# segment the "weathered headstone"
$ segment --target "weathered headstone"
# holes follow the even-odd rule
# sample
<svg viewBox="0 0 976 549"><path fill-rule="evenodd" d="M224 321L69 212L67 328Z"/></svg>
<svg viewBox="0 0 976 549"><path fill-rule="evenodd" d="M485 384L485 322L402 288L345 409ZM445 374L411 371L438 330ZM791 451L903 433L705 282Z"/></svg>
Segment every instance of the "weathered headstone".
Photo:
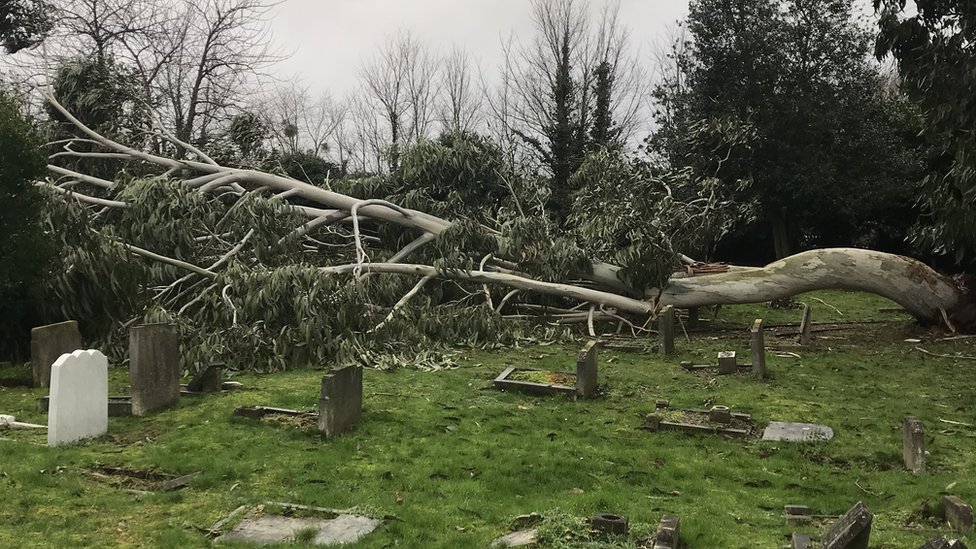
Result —
<svg viewBox="0 0 976 549"><path fill-rule="evenodd" d="M656 531L653 549L678 549L680 540L680 518L676 515L665 514L662 518Z"/></svg>
<svg viewBox="0 0 976 549"><path fill-rule="evenodd" d="M675 354L675 344L674 340L675 332L675 316L673 306L669 305L661 310L658 317L658 327L660 344L659 347L661 356L668 356Z"/></svg>
<svg viewBox="0 0 976 549"><path fill-rule="evenodd" d="M722 423L731 423L732 419L732 415L731 411L727 406L721 405L713 405L709 411L709 420L713 422Z"/></svg>
<svg viewBox="0 0 976 549"><path fill-rule="evenodd" d="M904 418L903 423L903 457L906 468L914 473L921 473L925 472L925 434L924 427L921 421L914 417L909 416Z"/></svg>
<svg viewBox="0 0 976 549"><path fill-rule="evenodd" d="M699 325L699 307L691 307L687 309L688 327L689 330L694 330L698 329Z"/></svg>
<svg viewBox="0 0 976 549"><path fill-rule="evenodd" d="M108 399L107 358L97 350L77 350L69 354L64 354L53 363L51 370L51 394L48 418L48 447L71 443L82 439L100 436L106 433L108 421Z"/></svg>
<svg viewBox="0 0 976 549"><path fill-rule="evenodd" d="M960 540L949 540L944 535L928 539L922 546L917 549L967 549L965 543Z"/></svg>
<svg viewBox="0 0 976 549"><path fill-rule="evenodd" d="M753 371L757 378L763 379L767 377L766 365L765 358L766 358L764 336L764 326L763 319L756 319L751 329L751 338L750 342L752 365Z"/></svg>
<svg viewBox="0 0 976 549"><path fill-rule="evenodd" d="M823 549L867 549L873 520L873 515L860 500L846 513L823 535L821 542Z"/></svg>
<svg viewBox="0 0 976 549"><path fill-rule="evenodd" d="M777 441L801 442L824 441L830 440L834 434L831 428L827 426L807 423L774 422L770 422L764 430L762 440Z"/></svg>
<svg viewBox="0 0 976 549"><path fill-rule="evenodd" d="M809 549L812 544L812 540L810 535L795 533L793 533L791 539L791 549Z"/></svg>
<svg viewBox="0 0 976 549"><path fill-rule="evenodd" d="M222 379L224 363L212 363L206 365L193 376L187 386L187 390L192 392L205 393L217 392L221 390L222 386Z"/></svg>
<svg viewBox="0 0 976 549"><path fill-rule="evenodd" d="M591 340L580 351L577 359L576 372L576 391L579 396L586 399L594 397L597 389L598 357L597 353L599 342L595 340Z"/></svg>
<svg viewBox="0 0 976 549"><path fill-rule="evenodd" d="M70 320L63 322L37 327L31 329L31 362L33 382L35 387L50 388L51 371L52 365L61 355L81 349L81 337L77 321Z"/></svg>
<svg viewBox="0 0 976 549"><path fill-rule="evenodd" d="M361 421L362 413L363 387L362 381L363 371L362 366L349 366L331 370L322 378L319 408L318 429L328 437L331 438L351 429Z"/></svg>
<svg viewBox="0 0 976 549"><path fill-rule="evenodd" d="M144 416L174 404L178 401L180 392L180 367L179 338L175 325L161 323L135 326L130 331L130 345L129 349L131 394L132 398L132 413L136 416Z"/></svg>
<svg viewBox="0 0 976 549"><path fill-rule="evenodd" d="M737 369L736 351L723 351L718 353L718 364L719 374L727 375L736 373Z"/></svg>
<svg viewBox="0 0 976 549"><path fill-rule="evenodd" d="M974 525L974 516L972 507L967 503L956 496L948 495L943 497L943 504L947 521L951 527L959 531L968 531L973 529Z"/></svg>
<svg viewBox="0 0 976 549"><path fill-rule="evenodd" d="M809 346L812 341L812 324L811 319L812 311L809 304L804 304L804 307L801 319L800 328L800 336L799 343L804 346Z"/></svg>

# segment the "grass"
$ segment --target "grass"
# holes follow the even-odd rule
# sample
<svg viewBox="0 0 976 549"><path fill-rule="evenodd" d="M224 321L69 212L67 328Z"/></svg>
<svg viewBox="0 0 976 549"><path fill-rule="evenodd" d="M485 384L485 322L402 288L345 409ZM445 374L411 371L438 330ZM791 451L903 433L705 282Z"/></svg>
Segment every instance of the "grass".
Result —
<svg viewBox="0 0 976 549"><path fill-rule="evenodd" d="M792 348L787 339L767 334L767 345L787 347L801 358L767 356L772 378L761 383L747 374L683 373L678 361L714 362L717 351L733 349L748 357L748 326L760 315L770 324L797 323L800 310L769 310L761 306L723 307L709 324L719 328L678 342L679 355L663 360L656 355L607 348L600 352L601 399L583 401L492 390L490 381L508 365L574 371L575 346L531 346L501 351L461 350L458 369L426 373L412 370L364 372L364 421L355 432L327 441L314 430L232 416L236 405L263 405L312 410L316 404L321 370L238 376L248 390L207 397L184 397L177 407L147 418L110 418L108 436L76 446L47 449L43 432L0 431L0 547L239 547L207 540L204 530L240 506L276 501L339 509L357 506L392 518L355 547L484 547L507 530L513 517L535 511L547 516L543 528L548 547L630 547L650 533L664 512L681 516L683 537L692 548L775 548L784 546L791 531L814 532L822 528L785 526L783 504L804 504L825 515L840 514L860 499L875 513L872 549L915 548L936 532L918 527L917 511L925 501L934 506L946 490L976 504L976 423L974 362L922 355L903 339L927 335L904 314L877 311L894 304L866 294L819 292L798 298L812 305L814 322L878 321L850 331L821 332L815 349ZM778 419L831 425L836 437L828 443L795 444L639 429L658 397L689 408L722 403L760 423ZM87 471L101 465L179 473L204 472L182 491L138 495L91 479ZM915 476L902 470L900 422L905 415L919 416L927 428L929 473ZM0 386L0 411L37 424L47 420L35 407L42 390ZM581 520L600 511L629 516L633 534L629 542L594 539ZM976 355L976 340L922 344L933 353ZM110 370L111 394L119 394L128 382L126 370ZM0 377L23 374L11 366Z"/></svg>

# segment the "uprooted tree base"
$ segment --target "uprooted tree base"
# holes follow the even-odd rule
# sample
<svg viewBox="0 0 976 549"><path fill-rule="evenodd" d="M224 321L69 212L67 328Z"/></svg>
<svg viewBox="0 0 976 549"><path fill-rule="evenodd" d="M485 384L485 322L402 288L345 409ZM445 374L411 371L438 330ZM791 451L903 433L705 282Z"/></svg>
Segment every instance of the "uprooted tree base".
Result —
<svg viewBox="0 0 976 549"><path fill-rule="evenodd" d="M844 248L807 251L760 268L730 267L725 272L697 275L685 257L663 289L633 287L621 267L603 262L579 261L579 249L560 257L541 242L516 247L509 235L470 220L452 221L380 199L361 199L269 172L221 166L200 150L159 129L154 136L175 154L166 157L131 148L88 129L50 96L48 102L74 124L81 136L60 141L48 168L53 179L37 183L52 195L49 222L61 236L65 251L51 290L62 305L59 315L91 318L99 335L117 343L123 328L142 319L178 321L188 336L187 363L205 362L216 356L244 365L267 364L269 368L339 356L342 360L358 360L422 347L436 340L473 343L510 342L524 334L505 318L515 305L561 308L562 319L586 322L592 334L594 321L614 321L638 335L662 305L682 307L763 302L817 289L847 289L871 292L894 300L922 322L972 323L973 302L966 288L913 259L867 250ZM95 162L125 162L125 173L113 181L94 176L79 167ZM538 268L547 261L564 265L559 269ZM442 363L433 354L425 362L432 368Z"/></svg>

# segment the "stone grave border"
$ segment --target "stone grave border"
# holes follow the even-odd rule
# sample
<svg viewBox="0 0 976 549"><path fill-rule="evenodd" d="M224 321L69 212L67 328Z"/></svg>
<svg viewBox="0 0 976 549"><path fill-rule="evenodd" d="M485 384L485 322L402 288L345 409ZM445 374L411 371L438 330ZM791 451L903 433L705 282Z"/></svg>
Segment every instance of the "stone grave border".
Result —
<svg viewBox="0 0 976 549"><path fill-rule="evenodd" d="M532 382L509 379L507 378L516 372L532 371L553 372L546 369L511 366L507 368L493 380L493 387L500 389L515 389L530 393L547 395L552 394L559 394L576 395L576 387L572 386L552 384L544 384ZM557 372L575 377L576 374L572 372Z"/></svg>
<svg viewBox="0 0 976 549"><path fill-rule="evenodd" d="M669 402L661 400L657 402L656 411L648 415L644 428L652 431L673 430L697 433L724 434L739 436L750 436L756 430L750 414L728 412L727 416L731 419L736 419L752 423L753 429L748 430L738 429L730 427L724 428L713 425L705 425L668 421L662 419L658 414L657 410L672 410L701 415L706 419L713 415L716 410L709 410L692 408L676 407L671 406ZM721 412L728 411L724 406L719 408L725 408ZM651 419L656 416L657 422Z"/></svg>

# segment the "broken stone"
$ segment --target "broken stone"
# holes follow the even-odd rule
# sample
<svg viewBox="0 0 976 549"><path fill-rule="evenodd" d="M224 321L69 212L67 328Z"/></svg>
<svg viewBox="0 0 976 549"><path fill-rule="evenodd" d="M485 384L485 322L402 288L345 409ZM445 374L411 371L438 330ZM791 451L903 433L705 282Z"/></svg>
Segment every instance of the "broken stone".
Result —
<svg viewBox="0 0 976 549"><path fill-rule="evenodd" d="M159 490L164 492L171 491L188 486L190 482L201 474L201 472L195 472L190 474L177 477L173 479L165 481L160 485Z"/></svg>
<svg viewBox="0 0 976 549"><path fill-rule="evenodd" d="M765 358L766 356L765 351L763 319L756 319L751 329L751 338L750 342L752 365L753 371L757 378L763 379L767 377Z"/></svg>
<svg viewBox="0 0 976 549"><path fill-rule="evenodd" d="M668 356L675 354L674 332L675 316L673 306L669 305L661 310L658 317L659 347L661 356Z"/></svg>
<svg viewBox="0 0 976 549"><path fill-rule="evenodd" d="M668 400L662 399L657 399L655 403L656 410L657 409L668 408L670 404Z"/></svg>
<svg viewBox="0 0 976 549"><path fill-rule="evenodd" d="M810 535L795 533L793 533L791 537L791 549L809 549L812 544L812 540Z"/></svg>
<svg viewBox="0 0 976 549"><path fill-rule="evenodd" d="M33 328L31 332L31 365L34 387L50 388L52 366L57 359L64 354L69 354L76 350L81 349L81 337L77 321L71 320Z"/></svg>
<svg viewBox="0 0 976 549"><path fill-rule="evenodd" d="M736 351L724 351L718 353L718 364L719 374L735 374L737 369L736 356Z"/></svg>
<svg viewBox="0 0 976 549"><path fill-rule="evenodd" d="M362 415L363 386L362 382L363 370L361 366L349 366L332 370L323 377L319 402L319 410L318 429L329 438L334 437L355 427L361 421Z"/></svg>
<svg viewBox="0 0 976 549"><path fill-rule="evenodd" d="M178 401L180 394L180 368L179 337L175 326L167 323L134 326L130 332L130 345L129 350L132 405L132 413L136 416L144 416L172 405Z"/></svg>
<svg viewBox="0 0 976 549"><path fill-rule="evenodd" d="M205 366L193 376L187 386L187 390L193 392L206 393L217 392L222 389L222 380L224 363L218 362L209 364Z"/></svg>
<svg viewBox="0 0 976 549"><path fill-rule="evenodd" d="M25 429L46 429L46 426L42 425L20 422L16 421L15 416L3 414L0 414L0 428Z"/></svg>
<svg viewBox="0 0 976 549"><path fill-rule="evenodd" d="M381 524L380 520L362 516L343 514L325 523L312 542L317 545L337 545L351 543L358 541L376 529Z"/></svg>
<svg viewBox="0 0 976 549"><path fill-rule="evenodd" d="M233 541L264 545L277 544L295 540L299 533L313 530L316 534L310 544L322 546L337 545L355 542L373 531L382 521L366 517L342 514L332 519L287 517L275 515L264 515L257 517L246 517L231 530L219 538L222 541Z"/></svg>
<svg viewBox="0 0 976 549"><path fill-rule="evenodd" d="M821 542L823 549L867 549L873 520L873 515L860 500L846 513L823 535Z"/></svg>
<svg viewBox="0 0 976 549"><path fill-rule="evenodd" d="M917 549L967 549L967 546L960 540L949 540L944 536L937 537L931 538Z"/></svg>
<svg viewBox="0 0 976 549"><path fill-rule="evenodd" d="M50 407L48 417L48 446L56 446L74 442L82 439L97 437L106 433L108 424L108 402L107 357L97 350L76 350L69 354L62 354L51 367L51 380Z"/></svg>
<svg viewBox="0 0 976 549"><path fill-rule="evenodd" d="M655 538L654 549L677 549L680 541L680 518L676 515L665 514L662 518L656 531Z"/></svg>
<svg viewBox="0 0 976 549"><path fill-rule="evenodd" d="M806 442L813 441L826 441L831 439L834 434L830 427L822 425L803 423L775 422L770 422L763 432L763 440L776 441Z"/></svg>
<svg viewBox="0 0 976 549"><path fill-rule="evenodd" d="M599 342L595 340L591 340L583 347L578 356L576 368L576 391L579 396L585 399L593 398L596 394L597 386L597 372L598 368L597 359L597 350Z"/></svg>
<svg viewBox="0 0 976 549"><path fill-rule="evenodd" d="M607 513L600 513L591 518L591 527L600 532L611 535L626 535L629 530L629 517Z"/></svg>
<svg viewBox="0 0 976 549"><path fill-rule="evenodd" d="M925 436L924 427L921 421L914 417L909 416L904 418L903 423L903 457L906 468L916 474L925 472Z"/></svg>
<svg viewBox="0 0 976 549"><path fill-rule="evenodd" d="M804 304L804 308L801 319L800 328L800 337L799 341L801 346L809 346L812 341L812 324L811 319L812 311L809 304Z"/></svg>
<svg viewBox="0 0 976 549"><path fill-rule="evenodd" d="M967 503L956 496L948 495L943 497L943 505L945 509L946 519L951 527L958 531L968 531L973 529L974 523L974 517L972 507Z"/></svg>
<svg viewBox="0 0 976 549"><path fill-rule="evenodd" d="M533 545L537 543L537 528L529 529L512 532L493 541L491 545L492 548L523 547L524 546Z"/></svg>

